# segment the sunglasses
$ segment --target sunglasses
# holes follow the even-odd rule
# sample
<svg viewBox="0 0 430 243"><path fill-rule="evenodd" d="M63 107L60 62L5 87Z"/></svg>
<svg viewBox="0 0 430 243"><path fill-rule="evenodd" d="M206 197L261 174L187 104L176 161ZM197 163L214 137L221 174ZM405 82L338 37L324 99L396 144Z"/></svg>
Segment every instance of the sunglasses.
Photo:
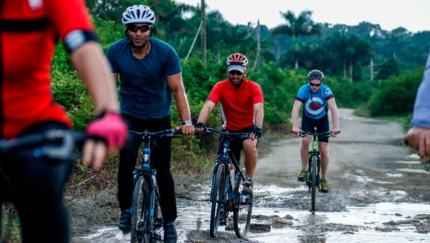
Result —
<svg viewBox="0 0 430 243"><path fill-rule="evenodd" d="M310 82L308 83L312 86L316 86L317 87L321 86L321 83L317 84Z"/></svg>
<svg viewBox="0 0 430 243"><path fill-rule="evenodd" d="M149 31L147 30L150 30L150 26L148 25L137 26L135 25L128 25L130 26L126 26L128 27L126 28L132 32L136 33L139 29L142 33Z"/></svg>
<svg viewBox="0 0 430 243"><path fill-rule="evenodd" d="M239 76L243 74L244 73L242 73L238 71L232 70L234 71L230 71L229 74L232 75L238 75Z"/></svg>

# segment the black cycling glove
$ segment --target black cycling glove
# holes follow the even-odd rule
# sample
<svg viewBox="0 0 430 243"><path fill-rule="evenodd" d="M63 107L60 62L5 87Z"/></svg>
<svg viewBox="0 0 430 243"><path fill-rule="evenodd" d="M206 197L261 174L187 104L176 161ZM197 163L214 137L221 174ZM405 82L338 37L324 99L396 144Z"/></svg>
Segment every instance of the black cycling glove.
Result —
<svg viewBox="0 0 430 243"><path fill-rule="evenodd" d="M254 126L253 131L250 133L255 135L253 136L260 137L261 137L262 133L262 127L260 126Z"/></svg>
<svg viewBox="0 0 430 243"><path fill-rule="evenodd" d="M201 129L205 130L206 129L205 125L201 122L198 122L194 125L196 129Z"/></svg>

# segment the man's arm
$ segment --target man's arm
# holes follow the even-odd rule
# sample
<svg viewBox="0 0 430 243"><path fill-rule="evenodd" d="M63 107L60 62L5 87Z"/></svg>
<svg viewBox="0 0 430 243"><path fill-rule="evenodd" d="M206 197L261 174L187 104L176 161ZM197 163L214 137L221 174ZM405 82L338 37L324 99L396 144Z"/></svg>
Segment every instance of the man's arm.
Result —
<svg viewBox="0 0 430 243"><path fill-rule="evenodd" d="M111 74L111 70L99 44L95 42L87 42L79 48L71 53L71 59L80 77L85 83L90 95L94 100L96 112L99 113L103 111L112 111L119 112L118 99L116 92L116 85Z"/></svg>
<svg viewBox="0 0 430 243"><path fill-rule="evenodd" d="M428 158L430 158L430 99L428 99L428 94L430 90L430 56L429 54L424 72L423 79L418 89L417 96L415 102L413 113L413 117L411 121L411 129L408 131L407 136L408 145L412 148L419 152L420 158L423 161Z"/></svg>
<svg viewBox="0 0 430 243"><path fill-rule="evenodd" d="M207 100L202 108L197 122L201 122L201 123L205 124L212 110L215 106L215 103L209 100Z"/></svg>
<svg viewBox="0 0 430 243"><path fill-rule="evenodd" d="M179 113L182 120L182 121L187 124L182 125L182 134L185 135L192 135L194 132L194 127L191 123L191 119L190 110L184 86L183 87L182 73L178 73L167 77L168 84L172 92L175 99L177 108Z"/></svg>
<svg viewBox="0 0 430 243"><path fill-rule="evenodd" d="M291 114L292 120L292 132L296 134L297 136L300 131L298 123L299 113L300 109L302 105L302 102L298 100L295 100L292 111L292 116Z"/></svg>
<svg viewBox="0 0 430 243"><path fill-rule="evenodd" d="M337 135L339 132L339 119L337 106L335 100L335 98L330 98L328 101L327 99L328 105L332 115L333 127L332 129L333 135Z"/></svg>
<svg viewBox="0 0 430 243"><path fill-rule="evenodd" d="M118 83L118 73L113 73L113 80L116 87Z"/></svg>
<svg viewBox="0 0 430 243"><path fill-rule="evenodd" d="M97 114L101 114L102 112L106 112L103 117L93 121L87 126L87 133L105 138L108 146L108 149L103 142L90 140L85 143L83 150L83 162L88 165L92 160L96 169L100 169L107 153L112 154L124 145L127 135L127 128L125 124L118 113L119 109L118 104L118 98L116 92L116 86L114 82L110 67L104 55L100 45L96 42L87 42L71 53L70 57L80 77L84 82L94 102Z"/></svg>
<svg viewBox="0 0 430 243"><path fill-rule="evenodd" d="M255 125L258 126L263 126L264 112L264 104L262 103L257 103L255 104L254 105L255 121Z"/></svg>

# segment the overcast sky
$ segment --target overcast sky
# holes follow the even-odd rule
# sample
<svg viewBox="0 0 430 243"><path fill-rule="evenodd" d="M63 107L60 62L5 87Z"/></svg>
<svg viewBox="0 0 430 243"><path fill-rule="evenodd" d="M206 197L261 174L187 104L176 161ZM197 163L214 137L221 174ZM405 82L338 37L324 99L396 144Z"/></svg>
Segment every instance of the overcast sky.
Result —
<svg viewBox="0 0 430 243"><path fill-rule="evenodd" d="M430 30L430 0L262 0L205 0L208 10L219 10L225 19L232 24L241 24L245 25L249 22L256 23L259 18L261 24L272 28L280 24L286 23L280 15L280 12L292 11L297 15L304 10L309 10L313 11L312 18L314 22L321 23L356 25L362 21L366 21L375 24L379 24L382 29L390 31L398 27L403 27L412 32ZM201 0L174 0L180 2L195 6L201 2Z"/></svg>

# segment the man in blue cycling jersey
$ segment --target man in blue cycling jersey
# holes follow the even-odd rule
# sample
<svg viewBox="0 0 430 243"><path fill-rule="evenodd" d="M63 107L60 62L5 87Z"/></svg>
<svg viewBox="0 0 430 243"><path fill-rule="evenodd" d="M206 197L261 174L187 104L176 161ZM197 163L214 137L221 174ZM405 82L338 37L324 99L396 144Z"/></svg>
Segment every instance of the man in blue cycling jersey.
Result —
<svg viewBox="0 0 430 243"><path fill-rule="evenodd" d="M151 36L153 25L156 20L155 14L149 7L141 5L135 5L127 8L122 16L122 22L125 27L126 38L118 41L109 47L107 57L111 65L115 81L120 77L120 94L121 102L120 107L121 113L131 131L157 131L171 128L171 112L172 95L175 99L177 108L183 123L181 128L183 135L194 135L194 128L192 124L189 106L182 78L182 69L178 55L172 46ZM164 224L164 242L176 242L177 236L174 224L177 214L174 181L170 170L171 148L171 138L161 138L151 145L151 166L157 170L157 180L161 198L160 203ZM129 232L131 228L131 211L133 188L133 173L140 144L140 138L130 133L126 146L120 151L120 160L118 174L118 196L121 212L119 227L124 233Z"/></svg>
<svg viewBox="0 0 430 243"><path fill-rule="evenodd" d="M430 157L430 100L429 96L430 88L430 54L426 64L422 82L419 87L416 98L413 113L413 117L411 121L411 128L407 134L408 143L410 147L418 151L420 156L420 159L423 160Z"/></svg>
<svg viewBox="0 0 430 243"><path fill-rule="evenodd" d="M300 108L304 104L301 129L306 132L314 132L314 127L318 127L316 131L320 133L330 131L327 107L331 110L333 125L332 132L334 137L339 133L338 110L333 94L330 88L322 83L325 75L319 70L311 70L307 77L309 83L302 86L299 90L295 100L292 112L292 132L298 135L300 131L298 124L298 120ZM318 139L318 146L321 153L321 168L322 172L321 185L321 192L329 192L328 181L326 177L329 163L328 140L328 137L323 137ZM311 136L308 135L303 137L300 152L301 156L302 168L298 178L299 181L305 181L308 175L307 166L308 161L309 147L311 140Z"/></svg>

